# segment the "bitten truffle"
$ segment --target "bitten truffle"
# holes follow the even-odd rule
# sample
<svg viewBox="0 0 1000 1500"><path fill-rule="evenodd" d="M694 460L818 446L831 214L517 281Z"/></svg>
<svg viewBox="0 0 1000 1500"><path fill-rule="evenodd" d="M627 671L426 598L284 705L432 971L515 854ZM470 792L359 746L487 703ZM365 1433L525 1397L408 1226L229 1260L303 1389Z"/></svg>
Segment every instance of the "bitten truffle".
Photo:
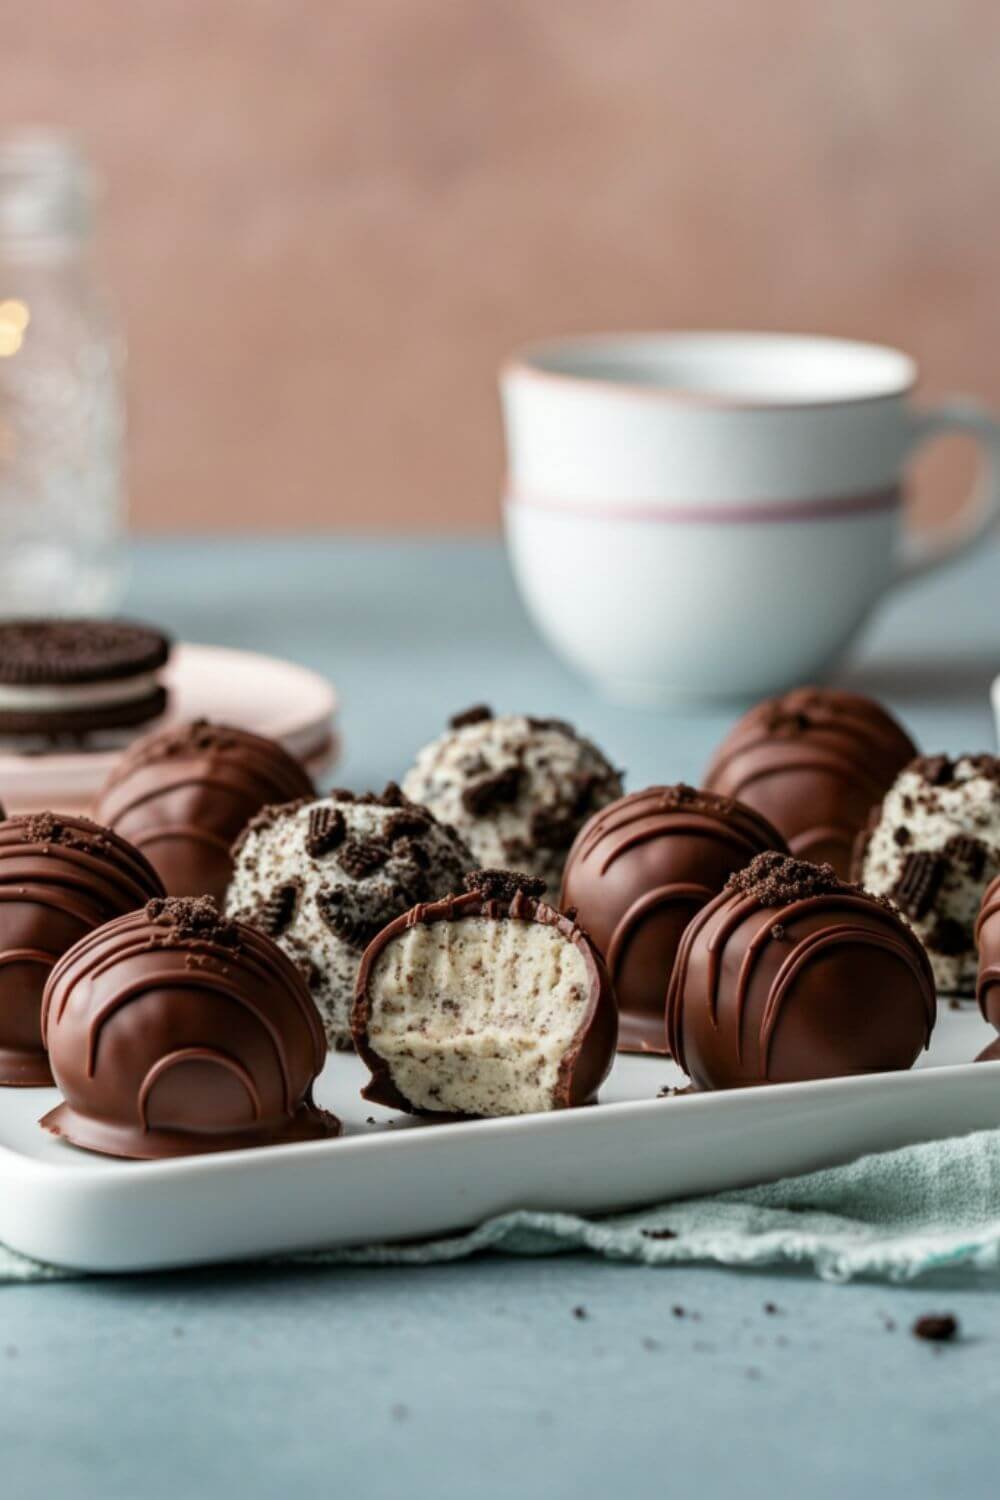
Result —
<svg viewBox="0 0 1000 1500"><path fill-rule="evenodd" d="M43 813L10 817L0 825L0 1085L51 1085L52 1077L43 1042L40 1017L43 989L50 970L58 958L90 931L164 893L160 879L143 855L118 835L80 816Z"/></svg>
<svg viewBox="0 0 1000 1500"><path fill-rule="evenodd" d="M928 950L939 993L971 997L976 989L977 963L975 925L984 891L1000 870L1000 760L988 755L964 756L955 760L941 755L914 759L899 776L880 807L873 812L870 829L859 839L854 874L868 889L888 896L900 908Z"/></svg>
<svg viewBox="0 0 1000 1500"><path fill-rule="evenodd" d="M521 869L544 880L550 899L556 899L568 850L586 818L622 793L621 777L596 747L563 721L517 715L495 716L483 705L453 717L449 732L423 749L402 783L406 795L458 829L479 865Z"/></svg>
<svg viewBox="0 0 1000 1500"><path fill-rule="evenodd" d="M903 728L878 704L862 696L834 689L807 687L758 704L736 723L714 756L705 776L706 788L737 799L756 809L780 831L795 856L815 862L829 862L843 879L850 876L854 838L903 767L917 752Z"/></svg>
<svg viewBox="0 0 1000 1500"><path fill-rule="evenodd" d="M573 909L605 957L619 1004L619 1049L665 1052L665 1012L667 988L681 934L695 913L720 891L729 876L768 848L788 852L781 836L760 814L728 798L682 785L652 787L620 799L593 816L579 833L567 861L560 904L563 910Z"/></svg>
<svg viewBox="0 0 1000 1500"><path fill-rule="evenodd" d="M460 837L425 809L409 803L394 784L380 797L336 791L321 799L268 808L251 821L234 850L235 870L227 901L228 914L249 922L272 937L302 967L322 1016L330 1047L351 1046L350 1016L359 961L366 946L381 928L412 906L461 889L462 877L475 863Z"/></svg>
<svg viewBox="0 0 1000 1500"><path fill-rule="evenodd" d="M302 766L277 743L241 729L195 721L143 737L123 756L96 801L95 816L139 847L158 871L169 895L186 896L209 894L222 903L232 872L231 845L252 817L265 806L315 796L314 786Z"/></svg>
<svg viewBox="0 0 1000 1500"><path fill-rule="evenodd" d="M338 1134L339 1122L313 1105L311 1089L326 1057L321 1021L299 971L270 939L245 926L222 919L212 899L162 898L102 928L73 947L54 969L45 992L43 1025L56 1081L66 1100L40 1122L46 1129L85 1149L117 1156L151 1159L313 1139Z"/></svg>
<svg viewBox="0 0 1000 1500"><path fill-rule="evenodd" d="M668 1033L673 1054L698 1089L718 1089L908 1069L928 1043L937 1013L933 977L923 947L890 904L838 879L831 866L816 866L768 852L730 878L724 891L695 917L686 930L676 960L667 1003Z"/></svg>
<svg viewBox="0 0 1000 1500"><path fill-rule="evenodd" d="M365 952L359 974L352 1024L358 1051L373 1073L362 1094L370 1100L415 1113L485 1117L554 1110L592 1101L609 1070L616 1040L616 1006L601 956L576 924L540 899L541 881L507 872L479 871L467 877L468 893L412 909L384 929Z"/></svg>

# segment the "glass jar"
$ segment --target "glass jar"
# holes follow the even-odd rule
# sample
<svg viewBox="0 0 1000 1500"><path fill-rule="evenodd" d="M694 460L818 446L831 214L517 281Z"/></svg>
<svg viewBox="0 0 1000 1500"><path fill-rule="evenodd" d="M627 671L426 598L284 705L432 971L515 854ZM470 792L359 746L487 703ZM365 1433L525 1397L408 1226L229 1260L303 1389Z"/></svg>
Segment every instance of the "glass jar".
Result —
<svg viewBox="0 0 1000 1500"><path fill-rule="evenodd" d="M96 180L73 139L49 132L21 132L0 138L0 615L96 613L114 603L122 583L124 401L122 391L123 343L91 253Z"/></svg>

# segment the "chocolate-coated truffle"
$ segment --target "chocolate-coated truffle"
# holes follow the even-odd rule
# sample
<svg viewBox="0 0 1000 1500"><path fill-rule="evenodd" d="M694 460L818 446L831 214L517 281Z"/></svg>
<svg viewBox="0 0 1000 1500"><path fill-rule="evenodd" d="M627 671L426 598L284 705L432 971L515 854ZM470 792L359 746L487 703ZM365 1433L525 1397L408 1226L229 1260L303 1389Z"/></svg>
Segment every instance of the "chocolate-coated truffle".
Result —
<svg viewBox="0 0 1000 1500"><path fill-rule="evenodd" d="M413 905L460 889L463 876L475 863L456 831L439 823L427 809L410 804L393 783L378 797L337 790L322 799L266 809L250 823L235 848L236 866L228 897L228 912L264 931L302 965L325 1026L330 1047L351 1047L350 1016L359 961L366 946L382 927Z"/></svg>
<svg viewBox="0 0 1000 1500"><path fill-rule="evenodd" d="M915 759L902 771L879 808L873 810L870 827L858 840L854 874L869 890L888 896L903 912L928 951L939 994L971 995L975 992L977 968L975 924L985 890L1000 870L1000 760L988 755L965 756L953 761L943 754Z"/></svg>
<svg viewBox="0 0 1000 1500"><path fill-rule="evenodd" d="M232 727L194 721L138 739L120 761L96 801L95 816L139 847L158 871L169 894L180 896L210 895L222 902L232 873L231 845L252 817L265 806L315 795L313 783L301 765L275 741Z"/></svg>
<svg viewBox="0 0 1000 1500"><path fill-rule="evenodd" d="M412 909L385 928L366 950L359 973L352 1021L357 1049L373 1073L363 1097L389 1106L417 1113L484 1117L553 1110L591 1102L608 1072L615 1049L616 1007L608 975L599 954L577 925L540 899L541 880L500 871L479 871L467 877L468 893Z"/></svg>
<svg viewBox="0 0 1000 1500"><path fill-rule="evenodd" d="M515 715L494 716L488 707L478 706L452 718L449 732L423 749L402 783L406 795L455 827L480 865L522 869L544 880L550 900L557 896L566 856L576 834L589 815L622 793L621 777L597 747L561 720Z"/></svg>
<svg viewBox="0 0 1000 1500"><path fill-rule="evenodd" d="M221 918L212 899L158 899L89 935L67 953L53 971L45 992L43 1025L55 1077L66 1101L43 1118L42 1126L78 1146L116 1156L151 1159L321 1138L338 1133L338 1121L314 1106L310 1089L326 1058L322 1024L299 971L272 941L250 928Z"/></svg>
<svg viewBox="0 0 1000 1500"><path fill-rule="evenodd" d="M704 779L707 788L741 800L765 816L783 835L794 855L806 860L831 863L842 878L849 877L855 836L901 769L917 752L901 726L877 702L842 690L807 687L758 704L735 724L714 756Z"/></svg>
<svg viewBox="0 0 1000 1500"><path fill-rule="evenodd" d="M729 876L767 849L787 850L781 835L759 814L736 801L679 784L653 787L623 797L593 816L580 832L568 857L560 903L562 910L576 909L578 919L605 956L619 1004L619 1049L661 1052L665 1051L665 1007L667 986L681 935L694 914L720 891Z"/></svg>
<svg viewBox="0 0 1000 1500"><path fill-rule="evenodd" d="M0 825L0 1085L46 1086L53 1082L42 1038L40 1011L45 980L57 958L95 928L164 893L159 877L139 851L113 832L84 818L62 814L43 813L10 817Z"/></svg>
<svg viewBox="0 0 1000 1500"><path fill-rule="evenodd" d="M984 1018L1000 1032L1000 874L990 884L985 893L975 928L975 940L978 951L977 999Z"/></svg>
<svg viewBox="0 0 1000 1500"><path fill-rule="evenodd" d="M726 889L691 921L679 948L667 1001L668 1035L674 1056L700 1090L835 1077L909 1068L928 1043L936 1012L933 978L924 949L890 904L838 879L832 867L812 865L769 852L729 879Z"/></svg>

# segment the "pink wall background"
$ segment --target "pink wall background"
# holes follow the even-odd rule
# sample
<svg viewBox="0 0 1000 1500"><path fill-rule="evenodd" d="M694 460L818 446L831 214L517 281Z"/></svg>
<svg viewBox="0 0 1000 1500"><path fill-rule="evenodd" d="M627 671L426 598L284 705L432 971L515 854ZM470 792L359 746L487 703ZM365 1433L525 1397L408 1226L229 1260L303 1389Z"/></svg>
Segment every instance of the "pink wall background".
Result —
<svg viewBox="0 0 1000 1500"><path fill-rule="evenodd" d="M991 0L756 0L732 4L650 0L37 0L7 9L1 122L77 126L107 177L106 256L128 320L131 356L133 518L141 528L324 526L475 528L495 523L502 460L493 373L504 352L527 337L603 327L747 325L839 332L903 343L923 360L929 394L957 386L1000 403L1000 6ZM939 457L925 472L921 509L947 509L963 466Z"/></svg>

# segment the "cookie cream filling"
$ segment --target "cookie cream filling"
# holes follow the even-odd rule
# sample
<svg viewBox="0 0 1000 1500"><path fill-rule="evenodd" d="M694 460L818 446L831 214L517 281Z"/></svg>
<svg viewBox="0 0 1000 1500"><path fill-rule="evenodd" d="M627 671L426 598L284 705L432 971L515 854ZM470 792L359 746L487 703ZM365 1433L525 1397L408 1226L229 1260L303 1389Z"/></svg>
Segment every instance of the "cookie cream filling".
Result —
<svg viewBox="0 0 1000 1500"><path fill-rule="evenodd" d="M93 707L109 707L140 700L152 694L161 685L158 676L153 672L134 675L127 678L80 684L16 684L0 683L0 712L60 712L70 709Z"/></svg>
<svg viewBox="0 0 1000 1500"><path fill-rule="evenodd" d="M551 1110L554 1106L560 1066L586 1020L590 992L586 962L581 950L554 927L471 916L458 921L417 924L386 946L369 981L368 1042L386 1063L396 1087L417 1109L488 1117Z"/></svg>

